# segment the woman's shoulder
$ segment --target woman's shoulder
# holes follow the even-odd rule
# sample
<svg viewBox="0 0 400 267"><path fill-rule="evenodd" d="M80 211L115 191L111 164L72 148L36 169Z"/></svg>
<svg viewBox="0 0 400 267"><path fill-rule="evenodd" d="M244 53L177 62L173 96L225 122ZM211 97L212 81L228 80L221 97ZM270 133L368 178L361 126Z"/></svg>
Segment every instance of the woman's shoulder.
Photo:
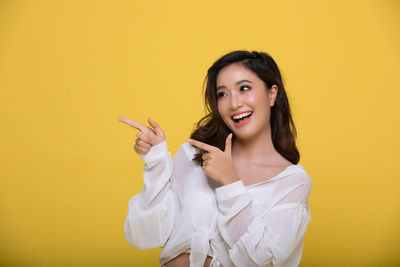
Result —
<svg viewBox="0 0 400 267"><path fill-rule="evenodd" d="M289 166L279 175L278 180L281 180L281 183L291 185L304 185L309 188L311 188L312 182L311 183L311 178L307 171L305 169L303 165L299 164L297 165L291 165Z"/></svg>
<svg viewBox="0 0 400 267"><path fill-rule="evenodd" d="M298 164L296 165L291 165L287 167L287 170L294 175L300 176L304 178L302 179L309 180L310 180L310 177L304 166L302 164Z"/></svg>

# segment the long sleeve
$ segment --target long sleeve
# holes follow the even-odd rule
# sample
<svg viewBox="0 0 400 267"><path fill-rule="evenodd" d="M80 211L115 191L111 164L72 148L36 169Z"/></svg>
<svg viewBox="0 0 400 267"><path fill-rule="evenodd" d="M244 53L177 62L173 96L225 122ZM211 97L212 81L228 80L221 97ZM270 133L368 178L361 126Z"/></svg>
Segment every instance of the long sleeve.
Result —
<svg viewBox="0 0 400 267"><path fill-rule="evenodd" d="M125 221L124 228L125 237L129 244L139 249L146 249L164 246L173 229L174 223L174 216L177 204L176 198L171 189L170 183L170 179L172 172L172 159L166 145L166 141L154 146L145 154L140 155L145 162L143 170L144 185L139 194L132 197L129 201L129 210Z"/></svg>
<svg viewBox="0 0 400 267"><path fill-rule="evenodd" d="M218 226L221 234L229 247L229 257L235 266L298 266L301 256L304 234L311 218L308 206L308 198L311 188L311 182L308 175L301 175L290 180L290 184L281 186L286 190L277 190L276 186L272 189L261 190L253 194L239 181L216 189L216 195L219 209ZM267 203L254 201L255 194L260 199L265 198L266 194L273 194L272 200Z"/></svg>

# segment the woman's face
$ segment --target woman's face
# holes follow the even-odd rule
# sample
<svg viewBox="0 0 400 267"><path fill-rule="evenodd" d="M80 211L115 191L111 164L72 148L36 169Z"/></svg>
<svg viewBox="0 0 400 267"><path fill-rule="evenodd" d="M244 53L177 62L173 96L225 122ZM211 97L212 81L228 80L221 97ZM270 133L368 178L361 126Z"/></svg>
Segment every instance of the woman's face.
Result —
<svg viewBox="0 0 400 267"><path fill-rule="evenodd" d="M244 140L258 136L260 134L265 134L269 128L270 118L270 107L274 105L275 100L278 88L274 84L271 89L267 91L264 82L255 74L251 70L247 69L240 63L233 63L221 69L217 76L216 84L218 104L218 111L224 122L232 131L236 138Z"/></svg>

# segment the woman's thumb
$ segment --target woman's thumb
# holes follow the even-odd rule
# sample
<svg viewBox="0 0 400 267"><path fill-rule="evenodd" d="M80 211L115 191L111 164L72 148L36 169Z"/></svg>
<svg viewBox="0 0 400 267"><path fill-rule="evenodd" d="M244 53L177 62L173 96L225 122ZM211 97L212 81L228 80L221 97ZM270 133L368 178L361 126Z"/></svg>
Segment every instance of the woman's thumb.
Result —
<svg viewBox="0 0 400 267"><path fill-rule="evenodd" d="M157 123L150 118L148 118L148 121L150 125L153 129L156 135L163 135L163 132Z"/></svg>
<svg viewBox="0 0 400 267"><path fill-rule="evenodd" d="M232 133L231 133L227 136L225 144L225 151L223 152L229 153L230 156L231 154L232 138Z"/></svg>

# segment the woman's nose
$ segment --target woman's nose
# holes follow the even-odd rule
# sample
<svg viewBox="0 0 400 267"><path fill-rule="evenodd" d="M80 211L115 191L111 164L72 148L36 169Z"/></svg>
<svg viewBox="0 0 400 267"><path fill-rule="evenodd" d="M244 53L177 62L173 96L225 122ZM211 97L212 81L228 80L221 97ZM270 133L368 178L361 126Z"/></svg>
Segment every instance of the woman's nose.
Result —
<svg viewBox="0 0 400 267"><path fill-rule="evenodd" d="M231 96L230 102L231 106L231 109L234 110L235 110L242 106L242 100L240 95L236 93L233 93Z"/></svg>

